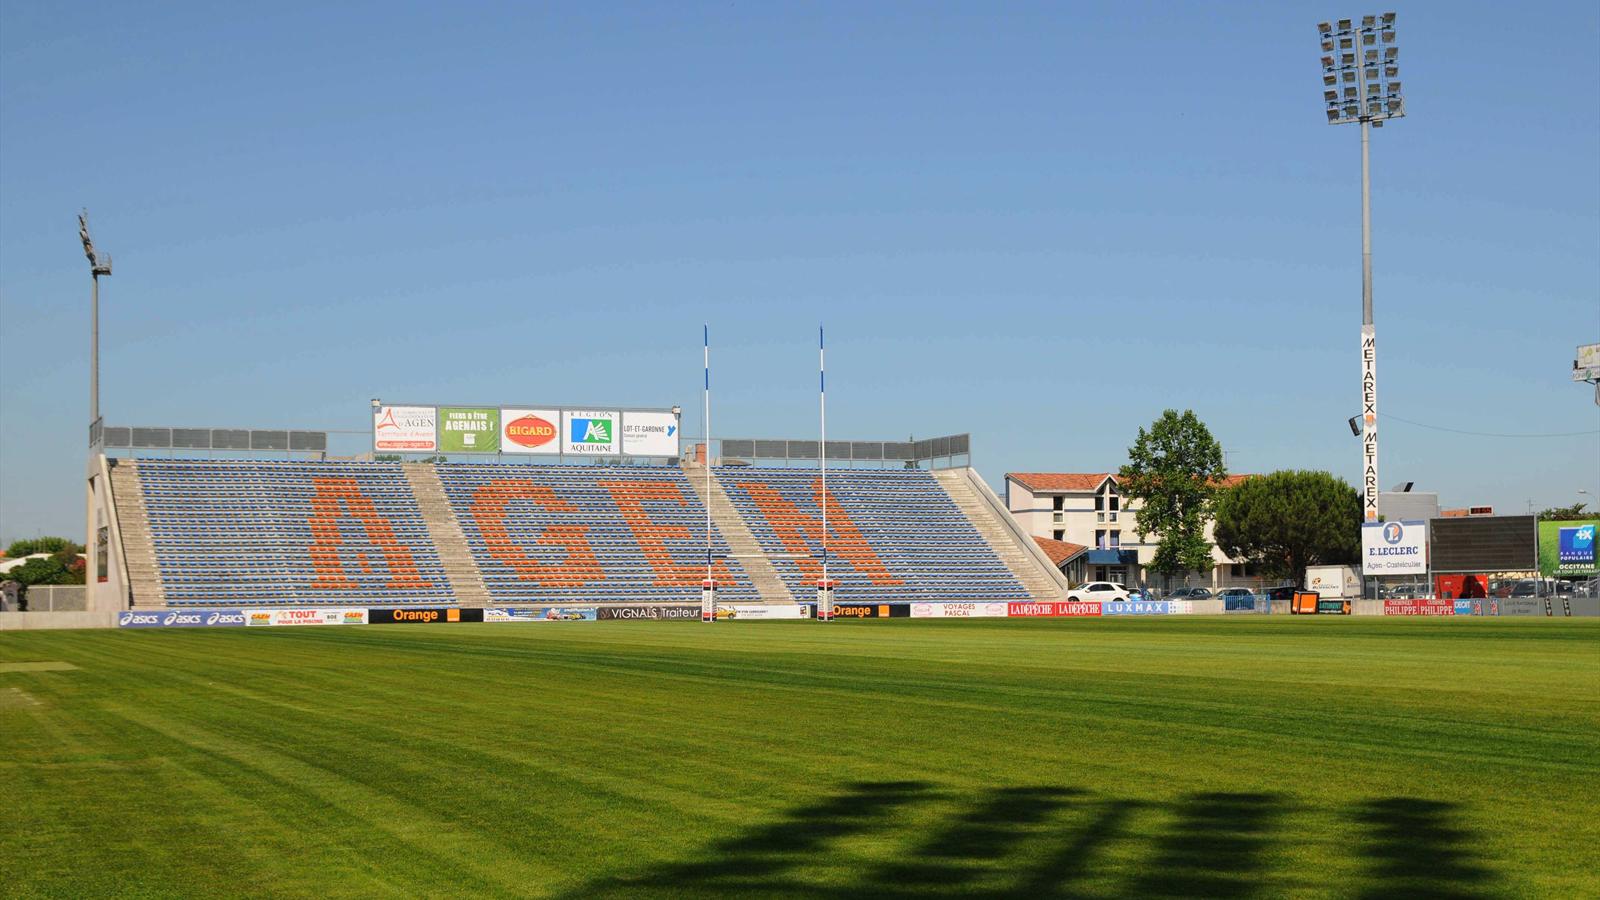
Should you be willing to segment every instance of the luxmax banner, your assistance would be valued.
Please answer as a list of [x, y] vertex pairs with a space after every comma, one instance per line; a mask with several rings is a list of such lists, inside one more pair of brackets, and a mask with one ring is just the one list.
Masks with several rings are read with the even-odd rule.
[[128, 628], [153, 627], [221, 627], [246, 625], [247, 609], [200, 609], [153, 611], [125, 611], [118, 614], [118, 626]]
[[596, 608], [540, 607], [510, 607], [496, 608], [492, 607], [482, 610], [482, 621], [492, 623], [519, 622], [593, 621], [598, 618]]
[[367, 624], [368, 611], [363, 608], [312, 608], [308, 609], [249, 609], [246, 625], [253, 626], [345, 625]]
[[1427, 570], [1427, 522], [1420, 520], [1395, 521], [1363, 523], [1361, 532], [1362, 544], [1363, 572], [1368, 575], [1425, 574]]
[[950, 603], [914, 603], [910, 605], [910, 616], [916, 618], [963, 618], [986, 617], [1006, 617], [1008, 613], [1008, 604], [1004, 602], [972, 603], [948, 602]]
[[1126, 615], [1166, 615], [1174, 613], [1172, 601], [1105, 601], [1101, 603], [1103, 616]]

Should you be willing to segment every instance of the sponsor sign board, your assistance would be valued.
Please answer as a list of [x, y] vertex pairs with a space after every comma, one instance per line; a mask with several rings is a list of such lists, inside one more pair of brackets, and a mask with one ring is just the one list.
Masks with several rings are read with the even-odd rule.
[[1456, 600], [1454, 603], [1454, 614], [1459, 616], [1462, 615], [1471, 615], [1478, 614], [1474, 608], [1477, 604], [1471, 600]]
[[1008, 604], [1004, 602], [976, 603], [953, 603], [914, 603], [910, 605], [910, 616], [920, 618], [963, 618], [986, 617], [1006, 617], [1008, 613]]
[[1406, 599], [1384, 600], [1383, 614], [1387, 616], [1448, 616], [1456, 614], [1456, 602], [1448, 600]]
[[1316, 601], [1315, 614], [1326, 614], [1347, 615], [1351, 613], [1351, 601], [1340, 599], [1331, 599], [1325, 600], [1320, 598]]
[[244, 626], [246, 622], [246, 609], [195, 609], [155, 611], [124, 611], [118, 614], [118, 627], [203, 627]]
[[1375, 375], [1375, 327], [1369, 323], [1362, 326], [1361, 347], [1362, 361], [1363, 476], [1362, 500], [1364, 523], [1376, 523], [1379, 518], [1379, 495], [1377, 463], [1378, 451], [1378, 438]]
[[599, 607], [598, 618], [602, 620], [657, 620], [668, 619], [697, 620], [701, 618], [701, 611], [698, 605], [652, 605], [640, 606]]
[[1394, 521], [1363, 523], [1362, 530], [1363, 573], [1367, 575], [1424, 574], [1428, 571], [1427, 556], [1427, 522], [1419, 520]]
[[1596, 534], [1600, 527], [1600, 520], [1576, 520], [1558, 521], [1539, 521], [1539, 570], [1544, 576], [1586, 576], [1598, 574], [1596, 551]]
[[740, 604], [730, 605], [718, 604], [715, 608], [715, 618], [719, 620], [799, 619], [810, 618], [810, 606], [796, 604]]
[[501, 432], [500, 449], [503, 453], [556, 455], [561, 451], [560, 426], [560, 412], [555, 410], [507, 408], [500, 411]]
[[678, 417], [670, 412], [623, 412], [622, 417], [622, 452], [627, 455], [672, 457], [679, 456]]
[[1015, 602], [1007, 604], [1007, 616], [1012, 617], [1081, 617], [1102, 615], [1100, 601], [1070, 602], [1058, 602], [1028, 603]]
[[905, 617], [910, 616], [910, 607], [905, 604], [853, 604], [835, 604], [832, 608], [832, 616], [837, 619], [851, 619]]
[[1166, 615], [1173, 614], [1172, 601], [1137, 601], [1127, 600], [1125, 601], [1102, 601], [1102, 615], [1108, 616], [1119, 615]]
[[568, 410], [563, 412], [563, 427], [564, 453], [579, 455], [619, 455], [621, 451], [619, 428], [621, 416], [617, 411], [594, 411]]
[[479, 609], [464, 609], [440, 607], [429, 607], [425, 608], [375, 608], [367, 610], [369, 624], [421, 624], [471, 622], [480, 622], [485, 620], [484, 611]]
[[482, 610], [482, 621], [494, 623], [515, 622], [593, 621], [597, 619], [597, 610], [592, 608], [544, 607], [512, 607], [496, 608], [492, 607]]
[[367, 624], [367, 609], [351, 608], [311, 608], [307, 609], [253, 609], [247, 611], [246, 625], [253, 626], [343, 625], [350, 624]]
[[442, 407], [439, 411], [439, 451], [446, 453], [493, 453], [498, 451], [500, 446], [500, 410], [495, 408]]
[[374, 451], [432, 452], [437, 450], [437, 409], [430, 406], [380, 406], [374, 412]]

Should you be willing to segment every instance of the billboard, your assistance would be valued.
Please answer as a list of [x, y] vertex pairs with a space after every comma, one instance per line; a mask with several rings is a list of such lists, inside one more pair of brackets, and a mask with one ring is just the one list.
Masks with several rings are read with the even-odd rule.
[[1430, 522], [1430, 550], [1433, 571], [1443, 573], [1533, 571], [1538, 564], [1536, 523], [1533, 516], [1485, 516], [1481, 517], [1441, 517]]
[[436, 433], [437, 409], [430, 406], [379, 406], [374, 411], [374, 451], [433, 452], [437, 450]]
[[679, 456], [678, 417], [671, 412], [623, 412], [622, 417], [622, 452], [627, 455], [672, 457]]
[[500, 449], [500, 411], [495, 408], [444, 407], [439, 409], [439, 431], [438, 450], [445, 453], [494, 453]]
[[577, 455], [619, 455], [621, 451], [619, 429], [621, 414], [613, 411], [566, 410], [563, 414], [563, 453]]
[[1419, 520], [1401, 520], [1376, 523], [1363, 523], [1361, 533], [1362, 557], [1362, 570], [1365, 575], [1425, 574], [1427, 570], [1427, 522]]
[[1598, 574], [1595, 537], [1600, 520], [1539, 521], [1539, 571], [1544, 576], [1592, 576]]
[[508, 409], [501, 410], [501, 450], [506, 453], [559, 455], [561, 449], [559, 411], [547, 409]]

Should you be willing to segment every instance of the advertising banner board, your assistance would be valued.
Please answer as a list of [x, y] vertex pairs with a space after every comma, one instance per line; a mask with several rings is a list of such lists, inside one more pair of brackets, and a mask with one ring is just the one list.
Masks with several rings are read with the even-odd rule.
[[964, 618], [987, 617], [1006, 617], [1008, 613], [1008, 604], [1004, 602], [990, 602], [988, 603], [914, 603], [910, 605], [910, 616], [918, 618]]
[[1364, 523], [1361, 529], [1363, 572], [1368, 575], [1426, 574], [1427, 570], [1427, 522], [1420, 520], [1393, 520], [1385, 522]]
[[1596, 533], [1600, 520], [1562, 520], [1539, 521], [1539, 569], [1543, 576], [1592, 576], [1598, 574], [1596, 555]]
[[1058, 602], [1029, 603], [1015, 602], [1007, 604], [1007, 616], [1012, 617], [1085, 617], [1102, 615], [1101, 603], [1097, 601], [1062, 601]]
[[621, 445], [619, 431], [620, 413], [613, 411], [592, 411], [568, 410], [563, 412], [563, 427], [564, 453], [578, 455], [620, 455]]
[[519, 607], [491, 608], [482, 609], [482, 621], [491, 623], [520, 622], [593, 621], [597, 619], [597, 610], [593, 608], [541, 607]]
[[746, 604], [728, 605], [718, 604], [715, 609], [715, 618], [719, 620], [805, 619], [810, 617], [810, 607], [798, 604]]
[[1388, 616], [1452, 616], [1456, 614], [1456, 601], [1445, 600], [1412, 599], [1384, 600], [1383, 615]]
[[1104, 601], [1102, 605], [1102, 615], [1108, 616], [1119, 615], [1167, 615], [1173, 613], [1171, 601]]
[[118, 614], [118, 627], [221, 627], [246, 625], [247, 610], [232, 608], [228, 609], [196, 609], [153, 611], [124, 611]]
[[501, 432], [500, 448], [503, 453], [557, 455], [561, 449], [559, 411], [547, 409], [527, 409], [509, 408], [500, 410]]
[[355, 608], [304, 608], [298, 609], [249, 609], [246, 625], [253, 626], [345, 625], [367, 623], [368, 610]]
[[500, 411], [495, 408], [442, 407], [439, 411], [439, 451], [445, 453], [493, 453], [499, 451], [500, 425]]
[[479, 609], [464, 609], [437, 607], [424, 608], [374, 608], [367, 611], [369, 624], [421, 624], [471, 622], [479, 622], [484, 621], [483, 611]]
[[675, 457], [679, 455], [678, 417], [670, 412], [623, 412], [622, 417], [622, 452], [627, 455], [665, 457]]
[[437, 450], [437, 408], [429, 406], [380, 406], [374, 412], [374, 450], [382, 452], [433, 452]]
[[702, 617], [699, 605], [646, 605], [639, 606], [599, 607], [597, 617], [601, 620], [698, 620]]
[[910, 607], [905, 604], [835, 604], [832, 609], [834, 619], [852, 619], [906, 617], [910, 616]]

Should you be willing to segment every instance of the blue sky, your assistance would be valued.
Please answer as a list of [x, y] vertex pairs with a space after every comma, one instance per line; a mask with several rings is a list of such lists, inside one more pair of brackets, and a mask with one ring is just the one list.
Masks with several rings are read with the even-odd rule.
[[[1099, 471], [1120, 465], [1137, 429], [1168, 407], [1195, 408], [1229, 450], [1234, 471], [1319, 467], [1355, 481], [1360, 448], [1343, 423], [1359, 404], [1359, 148], [1357, 128], [1324, 123], [1314, 23], [1373, 10], [1302, 4], [723, 4], [409, 5], [61, 4], [9, 0], [0, 10], [0, 538], [81, 530], [89, 281], [73, 218], [82, 205], [117, 269], [103, 290], [103, 410], [111, 423], [365, 429], [368, 399], [699, 406], [700, 323], [712, 323], [718, 432], [803, 437], [815, 434], [815, 325], [829, 327], [830, 436], [870, 439], [972, 431], [976, 466], [995, 483], [1009, 470]], [[1446, 504], [1489, 503], [1511, 512], [1600, 494], [1600, 407], [1568, 375], [1574, 345], [1600, 339], [1600, 7], [1577, 2], [1519, 8], [1442, 2], [1399, 7], [1402, 74], [1411, 116], [1374, 134], [1374, 240], [1381, 410], [1406, 419], [1473, 432], [1591, 432], [1567, 438], [1475, 437], [1385, 421], [1381, 480], [1438, 490]]]

